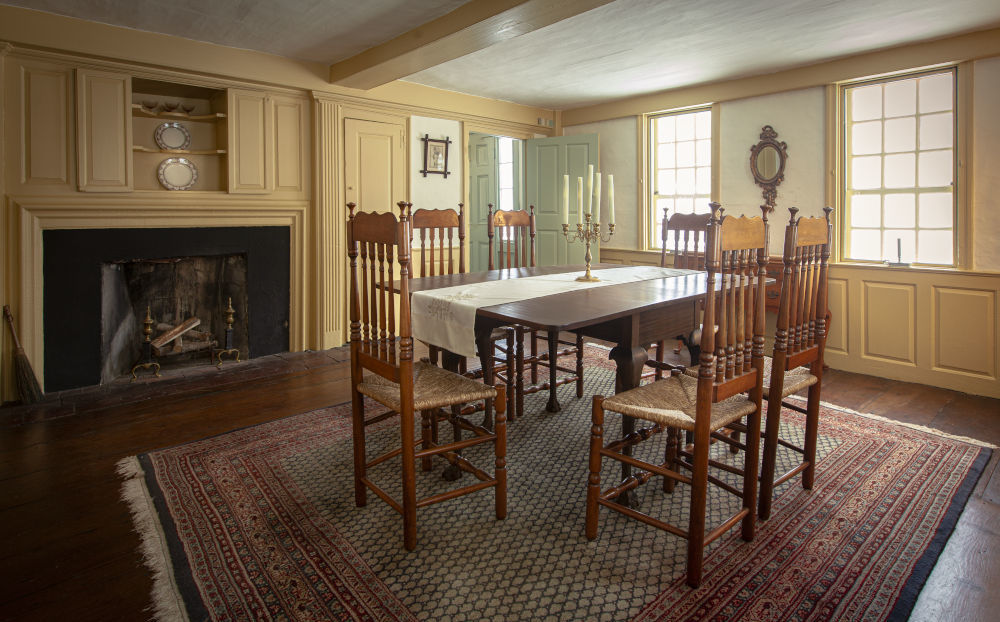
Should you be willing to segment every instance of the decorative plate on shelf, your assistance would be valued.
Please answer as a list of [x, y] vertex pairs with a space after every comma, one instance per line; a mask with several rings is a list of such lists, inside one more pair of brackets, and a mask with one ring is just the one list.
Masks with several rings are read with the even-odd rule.
[[184, 149], [188, 148], [191, 142], [190, 134], [185, 126], [176, 122], [166, 122], [161, 124], [155, 129], [154, 138], [157, 145], [162, 149]]
[[169, 190], [188, 190], [194, 186], [198, 177], [198, 172], [196, 166], [186, 158], [176, 157], [165, 159], [159, 166], [157, 174], [160, 182], [163, 187]]

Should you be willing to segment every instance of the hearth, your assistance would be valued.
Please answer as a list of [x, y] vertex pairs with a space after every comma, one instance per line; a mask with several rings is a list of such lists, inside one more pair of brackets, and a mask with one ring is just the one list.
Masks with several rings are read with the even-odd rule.
[[210, 365], [209, 353], [216, 344], [225, 344], [225, 309], [230, 298], [234, 308], [233, 345], [244, 359], [288, 350], [290, 240], [288, 227], [222, 227], [216, 228], [189, 228], [50, 230], [43, 233], [45, 379], [47, 392], [108, 382], [127, 372], [140, 359], [143, 324], [148, 306], [154, 323], [153, 338], [176, 326], [195, 324], [185, 337], [161, 345], [161, 364], [167, 359]]

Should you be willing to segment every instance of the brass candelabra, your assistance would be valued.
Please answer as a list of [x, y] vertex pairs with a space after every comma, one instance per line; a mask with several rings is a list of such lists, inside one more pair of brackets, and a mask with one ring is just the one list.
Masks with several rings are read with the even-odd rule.
[[562, 226], [564, 235], [570, 243], [579, 240], [584, 241], [586, 245], [585, 255], [586, 267], [585, 275], [576, 278], [577, 281], [586, 282], [596, 282], [601, 280], [597, 277], [592, 275], [591, 270], [591, 263], [592, 259], [591, 244], [597, 241], [608, 242], [614, 234], [615, 228], [615, 224], [611, 222], [608, 226], [608, 235], [606, 239], [601, 233], [600, 222], [592, 222], [592, 214], [587, 212], [584, 216], [585, 222], [576, 224], [577, 231], [571, 235], [569, 231], [569, 224], [565, 222]]

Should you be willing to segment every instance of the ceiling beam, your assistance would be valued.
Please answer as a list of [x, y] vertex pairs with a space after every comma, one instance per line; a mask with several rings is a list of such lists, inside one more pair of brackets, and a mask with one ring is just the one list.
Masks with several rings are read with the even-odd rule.
[[384, 43], [330, 66], [329, 82], [343, 86], [366, 90], [371, 89], [465, 55], [484, 49], [502, 41], [528, 33], [609, 3], [614, 0], [472, 0], [446, 15], [420, 26]]

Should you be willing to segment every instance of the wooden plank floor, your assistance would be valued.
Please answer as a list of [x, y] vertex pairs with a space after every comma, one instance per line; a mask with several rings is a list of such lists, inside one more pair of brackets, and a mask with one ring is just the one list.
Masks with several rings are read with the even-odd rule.
[[[66, 392], [34, 407], [0, 407], [0, 524], [3, 528], [0, 549], [0, 620], [146, 620], [152, 581], [137, 552], [139, 544], [126, 505], [119, 500], [120, 481], [114, 463], [128, 456], [347, 401], [349, 372], [344, 349], [266, 357], [217, 369], [201, 368], [153, 380]], [[994, 620], [1000, 604], [1000, 504], [1000, 477], [995, 453], [923, 593], [912, 620]], [[1000, 400], [830, 370], [824, 381], [823, 400], [854, 409], [1000, 444]]]

